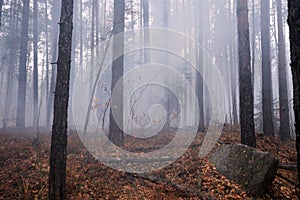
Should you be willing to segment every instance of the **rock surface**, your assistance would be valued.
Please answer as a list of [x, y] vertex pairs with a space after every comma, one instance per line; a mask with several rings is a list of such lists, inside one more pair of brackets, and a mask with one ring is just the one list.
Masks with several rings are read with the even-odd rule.
[[211, 163], [215, 165], [217, 170], [223, 175], [228, 178], [236, 182], [241, 185], [246, 192], [250, 195], [257, 197], [262, 195], [268, 190], [272, 183], [276, 175], [277, 170], [279, 162], [279, 160], [275, 157], [269, 153], [265, 152], [260, 152], [253, 148], [245, 145], [239, 144], [222, 144], [216, 151], [209, 159]]

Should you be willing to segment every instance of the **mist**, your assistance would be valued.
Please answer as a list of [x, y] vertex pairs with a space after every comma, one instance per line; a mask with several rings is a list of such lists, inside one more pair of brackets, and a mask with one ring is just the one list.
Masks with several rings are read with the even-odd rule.
[[[178, 128], [181, 119], [192, 127], [195, 119], [188, 114], [197, 108], [194, 102], [189, 101], [196, 92], [197, 83], [196, 78], [200, 73], [204, 80], [202, 87], [203, 106], [200, 111], [206, 126], [210, 123], [212, 111], [211, 99], [214, 91], [210, 91], [206, 83], [215, 80], [207, 66], [215, 65], [219, 71], [222, 77], [226, 94], [224, 98], [225, 106], [225, 124], [238, 124], [239, 115], [237, 25], [236, 6], [234, 0], [205, 0], [201, 1], [161, 0], [142, 1], [126, 1], [125, 10], [125, 32], [134, 31], [125, 40], [125, 49], [127, 45], [134, 51], [124, 54], [124, 74], [132, 73], [127, 87], [131, 87], [146, 74], [136, 74], [133, 69], [148, 64], [158, 64], [169, 67], [178, 73], [177, 80], [170, 81], [177, 86], [178, 95], [162, 84], [149, 83], [128, 92], [132, 95], [123, 101], [129, 111], [129, 116], [124, 116], [125, 121], [129, 118], [135, 119], [136, 124], [143, 127], [159, 120], [166, 124], [167, 116], [172, 114], [171, 127]], [[4, 128], [17, 126], [17, 115], [24, 115], [25, 122], [24, 127], [50, 127], [52, 123], [53, 101], [55, 89], [59, 11], [59, 1], [37, 1], [37, 9], [30, 0], [28, 15], [28, 27], [21, 27], [24, 21], [23, 2], [15, 0], [4, 2], [2, 9], [1, 28], [0, 77], [0, 119], [0, 127]], [[74, 128], [78, 110], [74, 111], [74, 99], [82, 97], [73, 95], [77, 82], [90, 80], [82, 94], [87, 95], [87, 101], [94, 97], [93, 104], [96, 114], [101, 122], [101, 128], [108, 129], [109, 103], [111, 96], [111, 76], [112, 48], [105, 49], [112, 35], [113, 21], [113, 2], [108, 0], [92, 1], [75, 1], [74, 18], [72, 61], [69, 119], [69, 126]], [[248, 1], [251, 51], [251, 62], [253, 77], [254, 94], [255, 124], [256, 130], [262, 132], [262, 61], [260, 15], [260, 0]], [[276, 1], [270, 1], [270, 56], [272, 84], [272, 110], [275, 130], [279, 131], [278, 52], [278, 30]], [[182, 35], [181, 40], [166, 38], [162, 35], [149, 34], [142, 28], [161, 28], [175, 31]], [[289, 67], [289, 55], [288, 30], [286, 22], [287, 14], [287, 6], [285, 1], [282, 5], [286, 63]], [[177, 50], [178, 55], [162, 49], [153, 49], [151, 45], [155, 42], [159, 36], [160, 42], [166, 42], [168, 49]], [[23, 84], [25, 91], [21, 97], [18, 88], [21, 67], [26, 70], [26, 80]], [[292, 100], [291, 72], [287, 66], [288, 101]], [[103, 66], [95, 94], [90, 94], [100, 65]], [[26, 52], [21, 51], [22, 35], [27, 28], [28, 34]], [[195, 65], [201, 66], [208, 69], [206, 73], [201, 74], [189, 59], [194, 61]], [[290, 102], [290, 127], [294, 136], [292, 106]], [[25, 98], [25, 109], [18, 109], [18, 102], [19, 98]], [[196, 56], [205, 57], [208, 63], [202, 60], [198, 62]], [[195, 45], [200, 45], [200, 53], [194, 52]], [[187, 94], [187, 87], [192, 88], [192, 94]], [[166, 84], [170, 74], [164, 74]], [[163, 72], [159, 70], [151, 75], [154, 76]], [[157, 116], [150, 116], [151, 108]], [[24, 68], [24, 55], [26, 55], [26, 63]], [[180, 107], [180, 102], [187, 106]], [[140, 49], [134, 48], [140, 46], [145, 48]], [[33, 74], [37, 68], [37, 76]], [[36, 8], [37, 14], [33, 15]]]

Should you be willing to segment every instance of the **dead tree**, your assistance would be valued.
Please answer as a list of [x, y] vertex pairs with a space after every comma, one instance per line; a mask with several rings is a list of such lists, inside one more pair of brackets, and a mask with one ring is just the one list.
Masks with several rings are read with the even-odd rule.
[[52, 132], [51, 145], [50, 165], [49, 180], [49, 200], [55, 200], [59, 199], [62, 200], [66, 199], [66, 171], [67, 149], [67, 128], [68, 124], [67, 117], [68, 112], [69, 92], [69, 88], [71, 65], [71, 55], [73, 20], [73, 0], [63, 0], [61, 4], [61, 15], [59, 24], [60, 26], [60, 32], [59, 36], [57, 70], [56, 87], [55, 91], [54, 104], [54, 112]]

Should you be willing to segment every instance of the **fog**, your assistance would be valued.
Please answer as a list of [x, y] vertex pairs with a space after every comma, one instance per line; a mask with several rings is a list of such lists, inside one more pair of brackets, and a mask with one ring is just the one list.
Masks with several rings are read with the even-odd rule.
[[[238, 51], [237, 20], [235, 0], [143, 0], [127, 0], [125, 7], [125, 31], [123, 35], [125, 41], [123, 87], [123, 120], [122, 128], [128, 132], [138, 128], [144, 128], [143, 134], [138, 137], [148, 137], [162, 129], [165, 123], [170, 119], [170, 127], [183, 129], [193, 127], [198, 123], [198, 117], [202, 116], [207, 127], [212, 119], [224, 116], [224, 124], [237, 124], [239, 116]], [[28, 33], [26, 55], [26, 82], [19, 83], [20, 68], [25, 66], [20, 63], [24, 18], [23, 2], [19, 0], [4, 1], [2, 8], [0, 38], [0, 128], [16, 127], [18, 111], [19, 87], [24, 83], [26, 88], [25, 115], [25, 127], [51, 127], [55, 85], [60, 6], [59, 1], [54, 0], [36, 1], [38, 7], [34, 7], [34, 1], [30, 1], [29, 10]], [[111, 65], [114, 59], [112, 56], [113, 0], [75, 0], [74, 17], [73, 41], [69, 115], [69, 127], [82, 129], [85, 125], [87, 116], [92, 114], [97, 128], [107, 131], [109, 120], [109, 108], [113, 94], [111, 90]], [[262, 61], [260, 17], [260, 0], [248, 0], [251, 53], [251, 63], [253, 76], [255, 115], [255, 126], [257, 131], [262, 131]], [[277, 9], [275, 0], [270, 0], [270, 56], [273, 100], [272, 109], [275, 128], [277, 133], [279, 128], [278, 38]], [[291, 72], [289, 66], [289, 53], [288, 28], [286, 23], [287, 7], [285, 1], [282, 5], [288, 87], [288, 101], [292, 100]], [[203, 107], [198, 109], [197, 86], [196, 78], [199, 74], [204, 80], [202, 95]], [[293, 123], [292, 104], [289, 102], [291, 131]], [[34, 100], [34, 88], [38, 91], [38, 104]], [[218, 98], [222, 98], [222, 105], [214, 105]], [[224, 88], [225, 93], [223, 97], [218, 97], [219, 92]], [[35, 81], [34, 69], [37, 64], [37, 81]], [[212, 110], [219, 107], [218, 113]], [[37, 16], [33, 15], [36, 8]], [[33, 40], [36, 35], [37, 41]]]

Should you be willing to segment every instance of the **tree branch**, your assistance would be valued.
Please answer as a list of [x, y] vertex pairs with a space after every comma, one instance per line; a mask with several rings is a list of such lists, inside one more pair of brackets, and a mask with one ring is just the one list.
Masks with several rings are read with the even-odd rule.
[[297, 165], [289, 165], [280, 163], [278, 167], [280, 169], [292, 171], [296, 171], [297, 169]]
[[191, 188], [186, 188], [173, 182], [169, 180], [158, 177], [152, 175], [134, 174], [127, 173], [127, 175], [131, 176], [135, 178], [139, 178], [145, 180], [158, 184], [160, 184], [162, 183], [168, 186], [170, 186], [177, 190], [181, 191], [183, 197], [198, 197], [205, 200], [215, 200], [215, 198], [211, 196], [207, 195], [206, 195], [195, 190], [189, 189]]
[[277, 172], [277, 176], [282, 179], [286, 181], [299, 189], [300, 189], [300, 185], [289, 179], [278, 173]]

